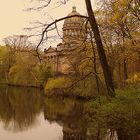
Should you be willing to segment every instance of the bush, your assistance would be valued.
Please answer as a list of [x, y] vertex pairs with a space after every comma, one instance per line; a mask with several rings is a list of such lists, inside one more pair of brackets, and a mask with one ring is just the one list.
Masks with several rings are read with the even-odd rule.
[[45, 85], [47, 81], [49, 78], [54, 76], [55, 74], [56, 73], [52, 72], [52, 70], [50, 66], [46, 64], [43, 64], [39, 66], [38, 70], [39, 76], [39, 81], [43, 84], [41, 85]]
[[140, 74], [138, 73], [134, 73], [136, 74], [131, 75], [126, 81], [127, 84], [132, 85], [136, 85], [140, 84]]
[[66, 88], [70, 85], [71, 81], [70, 78], [66, 77], [58, 77], [56, 78], [52, 78], [48, 79], [48, 81], [45, 87], [45, 93], [49, 94], [50, 93], [60, 92], [64, 92]]
[[107, 129], [116, 130], [124, 130], [122, 131], [129, 135], [137, 135], [138, 132], [139, 134], [140, 126], [140, 118], [139, 120], [140, 112], [140, 89], [128, 89], [126, 90], [117, 90], [116, 98], [115, 98], [110, 101], [106, 99], [101, 97], [101, 106], [98, 102], [93, 101], [89, 103], [88, 104], [86, 107], [91, 112], [93, 120], [95, 119], [97, 121], [98, 119], [98, 125], [99, 123], [100, 127], [103, 127]]

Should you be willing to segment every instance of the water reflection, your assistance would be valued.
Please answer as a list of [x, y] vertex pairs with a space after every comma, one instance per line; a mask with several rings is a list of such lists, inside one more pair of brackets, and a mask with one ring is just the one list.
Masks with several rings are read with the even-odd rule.
[[44, 113], [45, 119], [46, 119], [52, 122], [55, 121], [59, 122], [58, 123], [63, 125], [63, 140], [86, 140], [86, 126], [87, 122], [85, 117], [84, 119], [84, 114], [83, 103], [77, 101], [77, 102], [73, 100], [67, 99], [65, 99], [61, 100], [57, 98], [55, 99], [46, 99], [44, 107]]
[[[119, 140], [133, 140], [137, 140], [129, 136], [121, 137], [123, 130], [113, 130], [113, 131], [109, 129], [105, 126], [100, 125], [100, 122], [91, 116], [89, 112], [85, 108], [86, 104], [87, 106], [87, 101], [79, 101], [72, 99], [64, 98], [66, 99], [60, 98], [48, 98], [43, 96], [43, 91], [39, 90], [40, 89], [27, 88], [3, 87], [0, 87], [0, 120], [3, 124], [3, 130], [5, 130], [7, 135], [11, 132], [20, 132], [25, 136], [25, 132], [28, 128], [28, 135], [23, 139], [29, 139], [29, 134], [31, 134], [30, 139], [39, 140], [39, 139], [44, 140], [47, 138], [47, 140], [104, 140]], [[3, 134], [0, 136], [5, 140], [12, 140], [11, 138], [7, 139], [3, 138]], [[32, 131], [33, 128], [36, 129], [36, 133]], [[19, 138], [14, 137], [13, 140], [18, 140]], [[43, 133], [38, 133], [39, 130]], [[41, 128], [37, 130], [36, 127]], [[119, 137], [116, 135], [119, 134]], [[55, 134], [55, 139], [54, 137]]]
[[1, 87], [0, 94], [0, 119], [2, 120], [5, 129], [15, 131], [21, 131], [26, 129], [30, 127], [35, 124], [36, 120], [36, 117], [41, 111], [42, 106], [41, 101], [41, 94], [38, 93], [40, 92], [34, 89], [26, 88], [21, 88], [5, 87]]

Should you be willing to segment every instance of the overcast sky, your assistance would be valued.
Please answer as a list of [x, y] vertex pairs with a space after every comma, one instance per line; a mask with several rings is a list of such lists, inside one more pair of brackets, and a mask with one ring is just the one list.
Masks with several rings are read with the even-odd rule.
[[[82, 14], [86, 14], [85, 5], [84, 0], [71, 0], [65, 5], [59, 6], [61, 7], [55, 7], [57, 6], [56, 2], [59, 0], [52, 0], [53, 2], [49, 7], [40, 12], [35, 11], [27, 12], [26, 9], [30, 7], [34, 7], [38, 5], [38, 3], [34, 2], [37, 0], [0, 0], [0, 44], [2, 44], [3, 37], [4, 38], [8, 36], [25, 34], [29, 34], [30, 33], [23, 28], [35, 26], [34, 24], [30, 24], [36, 21], [40, 21], [44, 23], [47, 22], [51, 22], [50, 19], [53, 18], [53, 19], [57, 19], [60, 17], [65, 16], [71, 12], [72, 6], [76, 6], [77, 7], [77, 11]], [[91, 0], [94, 8], [95, 10], [95, 1], [97, 0]], [[52, 17], [51, 18], [47, 18], [50, 17]]]

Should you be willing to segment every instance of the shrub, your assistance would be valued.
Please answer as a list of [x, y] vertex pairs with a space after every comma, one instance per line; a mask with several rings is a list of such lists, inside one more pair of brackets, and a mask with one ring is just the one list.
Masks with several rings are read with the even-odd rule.
[[140, 74], [138, 73], [134, 73], [136, 74], [131, 75], [126, 81], [127, 84], [136, 85], [140, 83]]
[[66, 88], [70, 85], [71, 81], [70, 78], [66, 77], [59, 77], [55, 78], [52, 78], [48, 79], [48, 81], [45, 87], [45, 93], [53, 93], [57, 91], [57, 92], [61, 91], [59, 92], [63, 92], [65, 89]]
[[122, 130], [129, 135], [137, 135], [138, 132], [139, 134], [140, 126], [140, 122], [139, 118], [140, 114], [140, 89], [129, 89], [125, 90], [117, 90], [117, 93], [115, 98], [110, 101], [106, 99], [101, 97], [101, 105], [97, 102], [94, 101], [90, 102], [86, 107], [88, 111], [89, 109], [93, 117], [93, 120], [98, 120], [98, 125], [99, 123], [100, 127], [105, 127], [106, 129], [117, 130]]

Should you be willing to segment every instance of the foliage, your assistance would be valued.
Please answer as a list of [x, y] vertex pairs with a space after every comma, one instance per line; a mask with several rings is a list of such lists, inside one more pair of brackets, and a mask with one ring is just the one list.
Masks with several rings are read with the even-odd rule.
[[[86, 41], [85, 41], [79, 45], [75, 45], [74, 51], [69, 51], [69, 45], [68, 48], [68, 53], [66, 50], [67, 57], [72, 67], [75, 72], [77, 77], [70, 78], [68, 81], [68, 85], [61, 78], [57, 78], [53, 81], [47, 79], [51, 77], [55, 75], [52, 71], [49, 65], [45, 64], [39, 64], [35, 51], [31, 44], [28, 40], [28, 36], [13, 36], [5, 38], [6, 47], [0, 47], [0, 81], [4, 80], [3, 79], [11, 84], [28, 85], [34, 85], [32, 86], [41, 85], [46, 85], [45, 90], [47, 92], [58, 88], [64, 90], [65, 87], [72, 85], [76, 81], [80, 81], [74, 85], [71, 90], [74, 94], [85, 96], [95, 96], [91, 94], [95, 94], [97, 97], [97, 89], [100, 88], [100, 94], [102, 94], [105, 88], [104, 89], [105, 82], [100, 83], [104, 80], [103, 76], [103, 72], [101, 69], [101, 65], [99, 61], [99, 57], [95, 43], [95, 37], [91, 31], [91, 27], [88, 22], [86, 27], [83, 28], [88, 28]], [[98, 0], [100, 3], [100, 7], [101, 8], [97, 9], [96, 15], [98, 22], [103, 43], [104, 48], [106, 52], [108, 62], [110, 66], [111, 73], [116, 87], [123, 86], [123, 84], [131, 85], [135, 85], [139, 84], [139, 77], [137, 73], [139, 72], [139, 67], [136, 67], [140, 61], [140, 47], [139, 36], [140, 38], [139, 29], [139, 2], [132, 0], [114, 0], [112, 3], [112, 0], [103, 0], [105, 1]], [[86, 75], [92, 72], [92, 77], [91, 75], [84, 79], [85, 80], [80, 80]], [[85, 26], [86, 24], [82, 25]], [[46, 84], [47, 81], [49, 82]]]
[[[30, 47], [26, 48], [19, 48], [21, 49], [17, 51], [17, 50], [14, 51], [15, 48], [12, 48], [6, 46], [2, 46], [1, 48], [0, 46], [0, 72], [1, 78], [0, 76], [0, 81], [6, 82], [9, 84], [15, 85], [30, 86], [38, 86], [42, 85], [46, 82], [48, 78], [53, 76], [54, 74], [51, 70], [49, 66], [45, 64], [40, 65], [38, 61], [38, 58], [36, 57], [34, 48]], [[10, 50], [12, 49], [12, 51]]]
[[13, 65], [14, 61], [14, 56], [13, 58], [9, 51], [7, 47], [5, 46], [0, 46], [0, 82], [2, 80], [6, 82], [7, 80], [9, 70], [12, 65]]
[[100, 14], [97, 15], [103, 40], [103, 41], [106, 51], [107, 56], [111, 71], [112, 71], [113, 78], [116, 82], [119, 87], [123, 86], [126, 80], [132, 75], [138, 72], [139, 72], [139, 67], [137, 66], [140, 62], [139, 55], [139, 47], [140, 43], [138, 38], [140, 37], [139, 32], [139, 21], [140, 23], [137, 6], [140, 6], [138, 1], [132, 0], [113, 0], [115, 1], [109, 0], [103, 0], [105, 1], [98, 0], [100, 4], [99, 10]]
[[135, 74], [130, 76], [126, 81], [129, 85], [132, 84], [130, 85], [135, 85], [135, 86], [140, 84], [140, 74], [139, 73], [135, 73]]
[[37, 75], [37, 68], [36, 70], [37, 62], [37, 58], [31, 54], [27, 52], [18, 52], [15, 57], [15, 62], [12, 66], [9, 71], [9, 83], [17, 85], [38, 85], [39, 83], [39, 81]]
[[98, 123], [100, 127], [109, 128], [112, 130], [122, 130], [127, 134], [131, 135], [135, 135], [139, 133], [140, 127], [140, 122], [139, 118], [140, 114], [140, 89], [129, 89], [125, 90], [118, 90], [117, 93], [116, 97], [112, 100], [110, 101], [104, 98], [101, 98], [101, 104], [100, 104], [97, 102], [93, 101], [91, 102], [86, 106], [85, 107], [91, 112], [93, 121], [98, 121]]
[[103, 85], [103, 83], [99, 82], [99, 86], [103, 88], [101, 90], [100, 88], [100, 93], [98, 93], [97, 85], [96, 84], [94, 75], [90, 74], [92, 75], [85, 77], [83, 80], [81, 75], [81, 77], [79, 76], [77, 77], [73, 75], [71, 76], [64, 76], [52, 78], [49, 78], [45, 86], [45, 91], [46, 95], [50, 95], [49, 96], [53, 95], [64, 96], [68, 96], [80, 98], [95, 98], [99, 96], [100, 95], [105, 95], [106, 93], [106, 89]]
[[59, 92], [63, 92], [65, 89], [66, 91], [66, 89], [70, 84], [70, 78], [66, 77], [55, 77], [57, 78], [52, 78], [48, 79], [48, 81], [45, 87], [45, 91], [47, 94], [52, 93], [58, 92], [59, 95]]
[[44, 64], [42, 64], [38, 66], [39, 75], [39, 79], [44, 86], [49, 78], [54, 76], [55, 74], [52, 70], [50, 65]]

